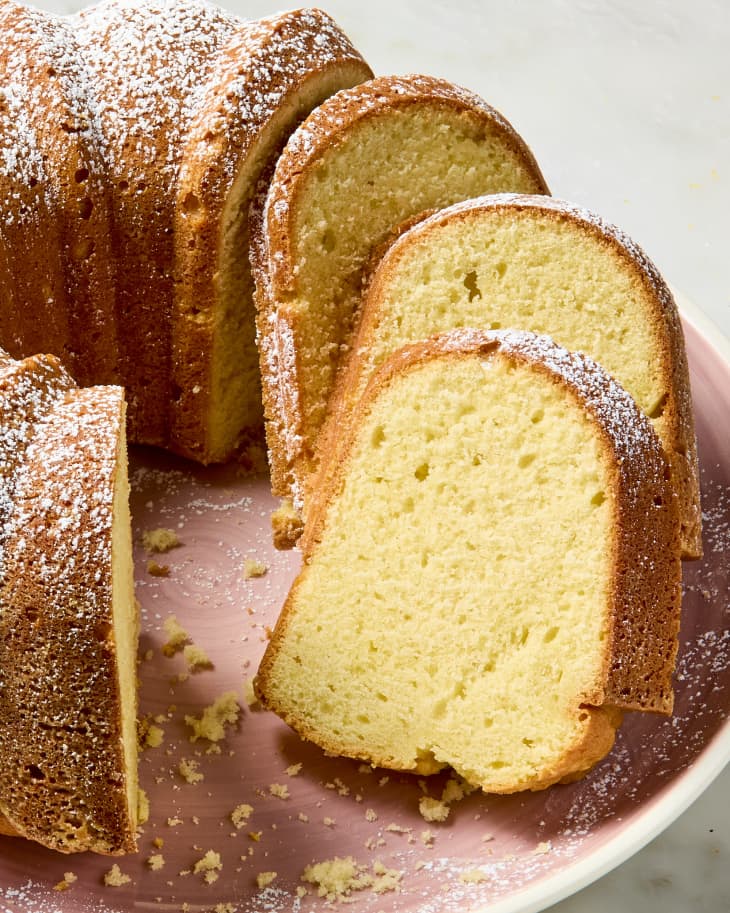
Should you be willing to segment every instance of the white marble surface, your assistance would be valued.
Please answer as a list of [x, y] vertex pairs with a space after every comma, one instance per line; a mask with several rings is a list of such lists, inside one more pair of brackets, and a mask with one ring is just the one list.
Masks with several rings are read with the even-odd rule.
[[[531, 145], [554, 194], [588, 206], [621, 226], [644, 246], [666, 277], [730, 336], [730, 8], [727, 0], [464, 0], [399, 3], [389, 0], [321, 0], [321, 5], [335, 16], [378, 73], [421, 71], [443, 76], [477, 91], [506, 115]], [[649, 913], [727, 913], [730, 909], [730, 769], [726, 769], [689, 810], [641, 852], [605, 877], [551, 908], [557, 913], [613, 913], [616, 909]], [[249, 16], [265, 15], [282, 6], [269, 0], [224, 0], [223, 5]], [[46, 0], [37, 4], [63, 12], [83, 5], [63, 0]]]

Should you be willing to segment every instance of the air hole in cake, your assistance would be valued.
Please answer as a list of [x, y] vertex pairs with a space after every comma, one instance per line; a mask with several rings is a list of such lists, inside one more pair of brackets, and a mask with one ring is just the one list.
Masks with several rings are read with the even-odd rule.
[[524, 454], [519, 457], [518, 464], [519, 468], [526, 468], [536, 459], [536, 454], [532, 453], [527, 453], [529, 454]]
[[129, 183], [125, 180], [121, 180], [118, 184], [118, 189], [123, 192], [125, 192], [129, 187]]
[[27, 619], [31, 624], [35, 623], [38, 619], [39, 615], [39, 610], [34, 607], [25, 607], [25, 614]]
[[664, 393], [654, 407], [650, 410], [648, 414], [651, 419], [657, 419], [662, 417], [668, 398], [668, 394]]
[[493, 769], [501, 769], [507, 766], [506, 762], [502, 761], [492, 761], [489, 766]]
[[523, 744], [528, 747], [533, 747], [535, 743], [535, 741], [526, 737], [525, 736], [522, 740]]
[[376, 698], [381, 701], [385, 703], [387, 703], [389, 699], [386, 695], [381, 692], [376, 692]]
[[371, 439], [372, 446], [377, 448], [380, 447], [385, 440], [385, 434], [384, 430], [381, 426], [377, 426], [374, 430]]
[[660, 507], [663, 506], [663, 499], [660, 497], [655, 497], [653, 501], [653, 502], [656, 507]]
[[364, 724], [368, 724], [370, 723], [370, 719], [364, 714], [358, 714], [357, 716], [357, 720], [362, 723]]
[[492, 330], [498, 330], [502, 328], [502, 325], [500, 321], [492, 321], [489, 325], [489, 329]]
[[45, 775], [41, 769], [35, 765], [31, 764], [26, 766], [26, 770], [30, 777], [34, 780], [45, 780]]
[[37, 186], [38, 182], [39, 181], [35, 178], [31, 177], [29, 181], [29, 186], [31, 189]]
[[178, 402], [180, 400], [182, 393], [182, 389], [177, 385], [173, 385], [171, 393], [171, 398], [174, 402]]
[[482, 299], [482, 294], [477, 283], [477, 274], [475, 270], [468, 272], [464, 279], [463, 283], [469, 294], [468, 302], [472, 302], [476, 298]]
[[600, 506], [605, 502], [606, 498], [604, 491], [597, 491], [592, 497], [590, 503], [595, 506]]
[[46, 71], [47, 76], [52, 78], [56, 76], [56, 72], [55, 68], [51, 67], [48, 67]]
[[334, 250], [335, 246], [335, 239], [334, 234], [331, 229], [327, 229], [322, 236], [321, 245], [324, 251], [330, 253]]
[[495, 276], [500, 279], [502, 279], [506, 273], [507, 269], [507, 264], [503, 261], [501, 261], [496, 264], [495, 269]]
[[74, 176], [76, 183], [84, 183], [88, 179], [89, 175], [89, 170], [86, 168], [80, 168], [76, 170], [76, 171]]
[[555, 639], [561, 629], [557, 626], [553, 626], [548, 629], [545, 633], [543, 639], [544, 643], [550, 643]]
[[92, 214], [93, 208], [93, 203], [91, 199], [86, 197], [81, 201], [80, 208], [80, 215], [83, 220], [88, 220]]
[[183, 211], [187, 214], [194, 214], [200, 210], [200, 202], [198, 198], [194, 193], [190, 192], [185, 197], [183, 201]]
[[536, 424], [543, 420], [544, 416], [544, 409], [537, 409], [531, 417], [531, 423]]
[[402, 513], [412, 513], [414, 510], [414, 503], [413, 498], [409, 497], [404, 501], [402, 509]]
[[414, 474], [415, 478], [419, 481], [424, 481], [428, 476], [430, 472], [430, 467], [428, 462], [424, 462], [415, 470]]

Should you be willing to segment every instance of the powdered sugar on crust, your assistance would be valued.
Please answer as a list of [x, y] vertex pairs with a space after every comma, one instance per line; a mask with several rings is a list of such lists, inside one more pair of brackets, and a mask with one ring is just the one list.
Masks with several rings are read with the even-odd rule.
[[18, 831], [47, 845], [64, 851], [92, 848], [113, 851], [134, 849], [134, 836], [127, 816], [114, 652], [106, 641], [112, 631], [112, 540], [113, 506], [119, 442], [123, 429], [123, 391], [116, 387], [77, 388], [53, 357], [42, 356], [5, 366], [0, 385], [2, 480], [2, 559], [0, 575], [0, 805]]

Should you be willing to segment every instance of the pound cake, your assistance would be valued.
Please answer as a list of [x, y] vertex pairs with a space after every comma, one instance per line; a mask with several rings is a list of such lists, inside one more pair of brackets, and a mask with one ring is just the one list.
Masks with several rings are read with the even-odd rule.
[[252, 209], [252, 246], [265, 416], [274, 494], [292, 499], [299, 510], [303, 483], [316, 466], [317, 441], [342, 355], [346, 351], [360, 301], [363, 271], [373, 251], [405, 218], [486, 192], [548, 193], [548, 189], [531, 152], [509, 123], [482, 99], [447, 82], [426, 76], [382, 77], [333, 96], [314, 111], [292, 135], [278, 161], [268, 191]]
[[299, 10], [248, 23], [201, 0], [107, 0], [72, 17], [59, 17], [6, 0], [0, 4], [0, 217], [0, 342], [15, 358], [41, 351], [56, 353], [80, 383], [123, 383], [128, 393], [130, 436], [135, 441], [164, 446], [205, 463], [225, 459], [263, 423], [248, 256], [248, 204], [261, 171], [278, 152], [294, 126], [328, 95], [369, 78], [372, 72], [329, 16], [317, 10]]
[[18, 362], [1, 353], [0, 372], [0, 833], [31, 839], [60, 852], [92, 851], [111, 855], [135, 850], [138, 794], [136, 748], [136, 661], [138, 618], [134, 594], [125, 437], [125, 405], [123, 391], [117, 387], [78, 388], [54, 356], [36, 356]]
[[686, 557], [699, 557], [702, 549], [698, 462], [686, 355], [680, 318], [670, 290], [644, 252], [629, 237], [594, 214], [553, 198], [504, 194], [480, 198], [451, 206], [404, 231], [386, 252], [372, 274], [346, 370], [342, 371], [321, 446], [336, 436], [375, 369], [394, 351], [404, 345], [456, 327], [518, 328], [548, 335], [572, 351], [581, 351], [599, 362], [633, 397], [652, 422], [668, 457], [679, 499], [683, 550]]
[[255, 686], [260, 699], [302, 735], [326, 750], [394, 769], [430, 773], [449, 764], [470, 783], [497, 794], [539, 788], [583, 774], [609, 751], [623, 710], [670, 712], [680, 608], [679, 521], [662, 447], [650, 423], [630, 397], [603, 369], [583, 355], [570, 354], [547, 338], [515, 331], [491, 332], [459, 329], [397, 351], [374, 375], [323, 471], [323, 484], [312, 502], [303, 543], [304, 565], [291, 590], [260, 667]]

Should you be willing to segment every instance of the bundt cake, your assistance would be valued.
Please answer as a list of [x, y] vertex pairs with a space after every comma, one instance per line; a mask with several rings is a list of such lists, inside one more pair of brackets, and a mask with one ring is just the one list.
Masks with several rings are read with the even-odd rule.
[[587, 353], [617, 379], [650, 418], [667, 454], [679, 499], [684, 554], [693, 558], [701, 555], [701, 522], [697, 454], [686, 357], [681, 323], [670, 290], [642, 250], [622, 232], [591, 213], [547, 197], [506, 195], [481, 198], [454, 205], [401, 233], [372, 274], [347, 367], [341, 372], [327, 428], [321, 435], [322, 444], [337, 435], [375, 368], [400, 346], [457, 327], [526, 329], [549, 335], [570, 350]]
[[55, 356], [38, 356], [15, 362], [4, 353], [0, 357], [0, 833], [25, 837], [62, 852], [91, 851], [114, 854], [135, 850], [138, 793], [136, 753], [136, 659], [138, 624], [134, 592], [126, 458], [124, 394], [119, 387], [77, 388]]
[[291, 136], [278, 162], [267, 193], [252, 209], [252, 260], [255, 280], [264, 404], [274, 494], [292, 498], [299, 509], [303, 482], [316, 466], [317, 441], [341, 357], [347, 346], [360, 299], [363, 270], [372, 251], [403, 218], [483, 193], [506, 191], [547, 194], [547, 186], [529, 149], [506, 120], [478, 97], [448, 83], [425, 76], [380, 78], [334, 95], [313, 112]]
[[312, 503], [303, 542], [304, 566], [293, 586], [260, 667], [255, 687], [261, 700], [303, 736], [330, 751], [391, 768], [429, 773], [449, 764], [471, 783], [496, 794], [543, 787], [584, 773], [610, 749], [622, 710], [670, 712], [680, 606], [679, 521], [662, 447], [650, 423], [620, 386], [587, 357], [568, 353], [547, 338], [514, 331], [492, 332], [457, 330], [397, 351], [372, 378], [333, 454], [323, 464], [323, 484]]
[[246, 432], [263, 424], [248, 257], [248, 204], [260, 172], [280, 149], [296, 123], [329, 94], [371, 77], [371, 71], [331, 19], [319, 10], [300, 10], [249, 23], [199, 0], [107, 0], [73, 17], [58, 17], [5, 0], [0, 4], [0, 217], [0, 342], [16, 358], [40, 351], [56, 353], [80, 383], [122, 383], [128, 391], [131, 439], [164, 446], [206, 463], [230, 457]]

